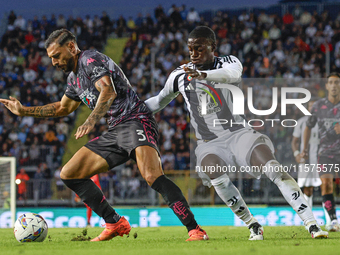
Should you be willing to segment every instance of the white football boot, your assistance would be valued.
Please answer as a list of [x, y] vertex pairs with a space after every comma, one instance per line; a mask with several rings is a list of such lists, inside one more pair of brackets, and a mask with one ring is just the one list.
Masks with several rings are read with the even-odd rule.
[[340, 232], [340, 227], [338, 222], [336, 219], [334, 220], [329, 224], [328, 223], [325, 227], [327, 231], [332, 232]]
[[263, 234], [264, 231], [262, 226], [257, 222], [254, 223], [249, 226], [250, 234], [249, 240], [253, 241], [254, 240], [262, 240], [264, 239]]
[[311, 234], [312, 238], [318, 239], [327, 238], [328, 238], [328, 232], [321, 230], [321, 229], [318, 225], [314, 224], [309, 226], [309, 233]]

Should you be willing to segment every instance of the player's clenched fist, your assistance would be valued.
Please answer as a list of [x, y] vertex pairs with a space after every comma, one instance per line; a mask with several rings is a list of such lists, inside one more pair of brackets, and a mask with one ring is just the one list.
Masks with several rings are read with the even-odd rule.
[[206, 78], [206, 73], [200, 72], [200, 71], [196, 69], [192, 69], [188, 67], [183, 67], [183, 69], [187, 74], [193, 78], [201, 80], [205, 78]]

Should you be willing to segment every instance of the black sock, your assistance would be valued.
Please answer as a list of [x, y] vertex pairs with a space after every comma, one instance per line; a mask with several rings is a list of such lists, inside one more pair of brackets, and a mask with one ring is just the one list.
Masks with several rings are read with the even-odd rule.
[[182, 224], [186, 226], [189, 231], [197, 227], [197, 223], [192, 212], [191, 211], [188, 204], [179, 187], [164, 175], [158, 177], [151, 187], [162, 195], [165, 201], [168, 205], [171, 208], [182, 223]]
[[335, 205], [334, 198], [333, 194], [327, 194], [322, 196], [323, 200], [324, 206], [328, 213], [331, 220], [331, 221], [337, 219]]
[[106, 199], [104, 195], [100, 189], [92, 180], [88, 179], [62, 179], [66, 186], [75, 192], [82, 200], [86, 204], [98, 215], [103, 218], [106, 223], [114, 223], [118, 222], [121, 217], [109, 204]]

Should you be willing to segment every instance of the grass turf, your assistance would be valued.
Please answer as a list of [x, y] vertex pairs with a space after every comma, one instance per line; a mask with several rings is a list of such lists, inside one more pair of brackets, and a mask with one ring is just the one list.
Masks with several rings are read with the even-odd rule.
[[[298, 254], [319, 255], [336, 254], [340, 254], [340, 233], [330, 233], [329, 239], [312, 239], [304, 227], [265, 227], [265, 241], [248, 241], [249, 232], [246, 227], [204, 227], [211, 239], [207, 241], [185, 242], [187, 235], [185, 228], [181, 227], [159, 227], [157, 228], [133, 228], [130, 233], [130, 236], [116, 237], [110, 241], [102, 242], [76, 241], [71, 241], [74, 237], [83, 236], [84, 229], [78, 228], [55, 228], [49, 229], [48, 236], [44, 242], [40, 243], [18, 243], [14, 237], [12, 229], [0, 229], [0, 255], [6, 255], [21, 254], [28, 255], [32, 254], [75, 255], [130, 254], [146, 255], [154, 254], [203, 254], [207, 255], [214, 254], [259, 254], [263, 255], [268, 254], [287, 254], [291, 255]], [[101, 228], [89, 228], [84, 239], [93, 238], [99, 234], [102, 230]]]

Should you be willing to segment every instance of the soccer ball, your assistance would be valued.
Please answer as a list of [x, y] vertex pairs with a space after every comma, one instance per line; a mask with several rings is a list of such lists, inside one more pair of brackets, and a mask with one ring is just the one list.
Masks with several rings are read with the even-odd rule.
[[16, 220], [14, 227], [14, 234], [17, 241], [22, 242], [42, 242], [46, 238], [48, 231], [48, 227], [46, 222], [43, 217], [37, 214], [33, 213], [26, 213], [22, 215]]

